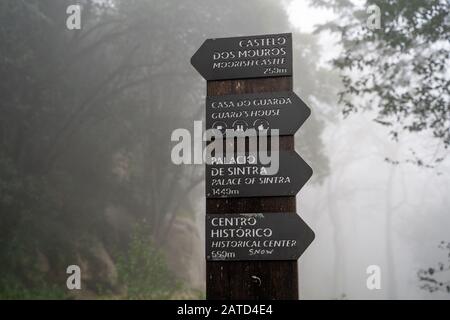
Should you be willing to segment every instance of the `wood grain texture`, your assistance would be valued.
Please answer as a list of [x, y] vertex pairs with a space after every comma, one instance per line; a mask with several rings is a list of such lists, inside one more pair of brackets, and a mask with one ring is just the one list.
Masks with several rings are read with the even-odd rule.
[[[211, 262], [207, 261], [206, 266], [206, 297], [211, 300], [236, 299], [263, 300], [261, 299], [294, 300], [298, 299], [298, 282], [297, 261], [261, 261]], [[296, 200], [294, 195], [286, 197], [225, 198], [217, 199], [206, 199], [206, 214], [270, 212], [296, 212]], [[265, 78], [238, 80], [214, 81], [207, 81], [207, 96], [216, 96], [232, 94], [245, 94], [284, 91], [292, 91], [292, 77], [276, 77], [274, 78]], [[279, 141], [280, 150], [294, 150], [294, 136], [282, 136]]]

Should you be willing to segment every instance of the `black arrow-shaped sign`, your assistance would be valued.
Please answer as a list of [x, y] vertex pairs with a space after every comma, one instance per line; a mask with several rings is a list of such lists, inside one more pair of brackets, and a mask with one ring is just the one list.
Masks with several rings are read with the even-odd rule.
[[263, 158], [256, 154], [236, 155], [221, 157], [212, 157], [206, 165], [206, 198], [260, 197], [269, 196], [295, 196], [312, 175], [312, 168], [294, 151], [272, 151], [267, 160], [261, 161]]
[[225, 133], [229, 130], [240, 131], [245, 131], [248, 129], [254, 129], [247, 132], [259, 133], [264, 131], [270, 133], [271, 129], [279, 129], [279, 135], [294, 135], [295, 133], [310, 115], [311, 111], [303, 101], [294, 92], [277, 92], [275, 93], [265, 93], [253, 94], [231, 95], [207, 97], [206, 102], [206, 129], [218, 129]]
[[206, 259], [210, 261], [262, 260], [297, 260], [312, 242], [315, 236], [314, 233], [302, 219], [296, 213], [259, 213], [257, 214], [207, 214], [205, 226], [206, 232]]
[[287, 76], [292, 76], [292, 34], [288, 33], [286, 34], [276, 34], [256, 36], [239, 37], [212, 39], [207, 39], [193, 56], [191, 59], [191, 63], [198, 72], [207, 80], [214, 80], [237, 79], [266, 77]]

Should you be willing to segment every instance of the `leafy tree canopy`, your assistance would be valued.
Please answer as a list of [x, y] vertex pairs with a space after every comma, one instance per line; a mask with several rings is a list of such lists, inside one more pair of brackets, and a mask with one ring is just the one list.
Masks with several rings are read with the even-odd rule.
[[[333, 21], [322, 25], [316, 31], [330, 30], [340, 35], [343, 49], [339, 57], [333, 60], [333, 65], [340, 70], [344, 88], [340, 93], [340, 101], [344, 106], [344, 115], [363, 110], [375, 110], [376, 114], [375, 121], [390, 128], [393, 139], [397, 139], [402, 131], [413, 132], [428, 132], [437, 139], [439, 151], [432, 161], [439, 162], [444, 159], [450, 144], [450, 76], [448, 68], [450, 64], [450, 21], [449, 16], [450, 6], [447, 0], [367, 0], [361, 5], [357, 5], [351, 0], [313, 0], [312, 4], [333, 9], [339, 17]], [[379, 29], [368, 27], [367, 20], [374, 11], [366, 11], [373, 5], [379, 6], [381, 25]], [[422, 160], [417, 160], [417, 164], [423, 164]]]

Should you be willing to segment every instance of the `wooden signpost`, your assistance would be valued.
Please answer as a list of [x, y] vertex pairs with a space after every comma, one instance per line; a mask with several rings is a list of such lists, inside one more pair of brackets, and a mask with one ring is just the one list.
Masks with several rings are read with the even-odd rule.
[[[278, 129], [280, 134], [278, 148], [269, 150], [279, 155], [279, 171], [271, 177], [262, 172], [260, 163], [239, 164], [211, 163], [206, 166], [206, 280], [206, 299], [298, 299], [298, 288], [297, 259], [314, 239], [314, 233], [296, 214], [296, 194], [312, 175], [312, 169], [295, 153], [293, 135], [310, 114], [310, 110], [292, 91], [292, 34], [273, 34], [267, 35], [206, 40], [192, 58], [191, 63], [207, 81], [206, 127], [222, 130], [230, 129], [239, 130], [254, 129], [258, 131]], [[244, 234], [236, 229], [242, 228], [246, 225]]]
[[255, 78], [278, 76], [292, 76], [292, 34], [277, 34], [271, 35], [214, 39], [207, 39], [193, 56], [191, 62], [195, 69], [208, 81], [221, 80]]
[[258, 213], [254, 214], [207, 214], [206, 219], [206, 259], [209, 261], [232, 261], [255, 260], [297, 260], [314, 239], [314, 233], [298, 215], [289, 213]]
[[268, 165], [261, 164], [251, 156], [242, 156], [242, 161], [237, 164], [235, 160], [228, 164], [226, 160], [218, 161], [223, 158], [215, 159], [221, 164], [214, 162], [206, 166], [206, 198], [246, 197], [288, 196], [295, 196], [312, 175], [312, 168], [294, 151], [273, 151], [271, 157], [277, 157], [279, 162], [279, 168], [276, 174], [270, 175], [270, 169]]
[[294, 92], [267, 92], [255, 94], [241, 95], [211, 96], [206, 98], [206, 129], [218, 129], [225, 133], [227, 129], [239, 130], [254, 129], [259, 133], [265, 130], [278, 129], [280, 135], [294, 135], [296, 132], [309, 116], [311, 111], [301, 99]]

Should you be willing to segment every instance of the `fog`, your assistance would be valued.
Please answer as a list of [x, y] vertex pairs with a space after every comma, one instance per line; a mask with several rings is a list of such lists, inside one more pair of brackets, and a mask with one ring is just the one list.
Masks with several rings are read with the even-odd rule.
[[[445, 65], [445, 70], [413, 70], [399, 63], [395, 78], [378, 74], [378, 88], [398, 88], [398, 94], [386, 95], [374, 89], [365, 96], [353, 94], [354, 112], [346, 112], [348, 105], [338, 99], [347, 88], [342, 77], [346, 70], [330, 60], [342, 57], [350, 42], [337, 32], [317, 27], [328, 22], [343, 22], [341, 17], [356, 9], [342, 6], [343, 1], [333, 1], [335, 8], [314, 8], [314, 2], [297, 0], [158, 1], [148, 0], [75, 1], [82, 6], [80, 30], [67, 30], [67, 8], [73, 0], [6, 0], [0, 4], [0, 67], [0, 198], [1, 264], [0, 299], [54, 298], [97, 299], [205, 299], [204, 219], [205, 218], [204, 165], [175, 165], [171, 158], [173, 130], [184, 128], [193, 134], [194, 121], [205, 120], [206, 82], [190, 64], [190, 58], [207, 38], [292, 32], [294, 49], [294, 91], [312, 110], [312, 115], [296, 134], [296, 150], [314, 170], [314, 176], [297, 195], [297, 211], [314, 231], [317, 237], [299, 260], [300, 299], [450, 299], [449, 245], [450, 239], [450, 164], [448, 135], [450, 118], [448, 86], [421, 74], [440, 74], [448, 82], [449, 41], [442, 43], [442, 36], [421, 35], [431, 48], [443, 46], [447, 61], [419, 46], [404, 54], [421, 54], [425, 65], [429, 60]], [[76, 264], [81, 268], [82, 290], [66, 289], [66, 267]], [[366, 55], [388, 55], [389, 41], [379, 34], [383, 45], [377, 47], [372, 43], [357, 48]], [[380, 266], [381, 288], [369, 290], [367, 267]], [[405, 106], [416, 105], [404, 92], [411, 92], [430, 108], [412, 111]], [[420, 280], [419, 271], [431, 269], [434, 281]], [[352, 69], [348, 74], [356, 78], [372, 71]], [[374, 1], [358, 1], [356, 5], [364, 10]], [[422, 121], [411, 130], [406, 127], [417, 119]], [[424, 92], [415, 91], [422, 80]]]
[[[322, 186], [308, 188], [297, 200], [300, 211], [318, 232], [316, 240], [300, 262], [300, 283], [303, 288], [303, 298], [333, 298], [345, 296], [350, 299], [378, 299], [395, 298], [399, 299], [446, 298], [445, 293], [432, 295], [420, 289], [417, 280], [417, 269], [446, 259], [446, 253], [436, 249], [440, 241], [447, 238], [449, 224], [447, 191], [449, 181], [445, 174], [438, 176], [437, 171], [448, 172], [448, 163], [443, 163], [438, 170], [421, 169], [413, 165], [393, 166], [383, 161], [387, 157], [400, 156], [408, 152], [406, 145], [386, 140], [386, 132], [364, 116], [358, 116], [345, 120], [347, 124], [330, 124], [325, 131], [324, 140], [328, 154], [331, 160], [330, 167], [331, 175], [327, 178]], [[382, 290], [368, 290], [366, 286], [366, 267], [374, 264], [382, 267]], [[319, 283], [315, 279], [328, 279]]]

